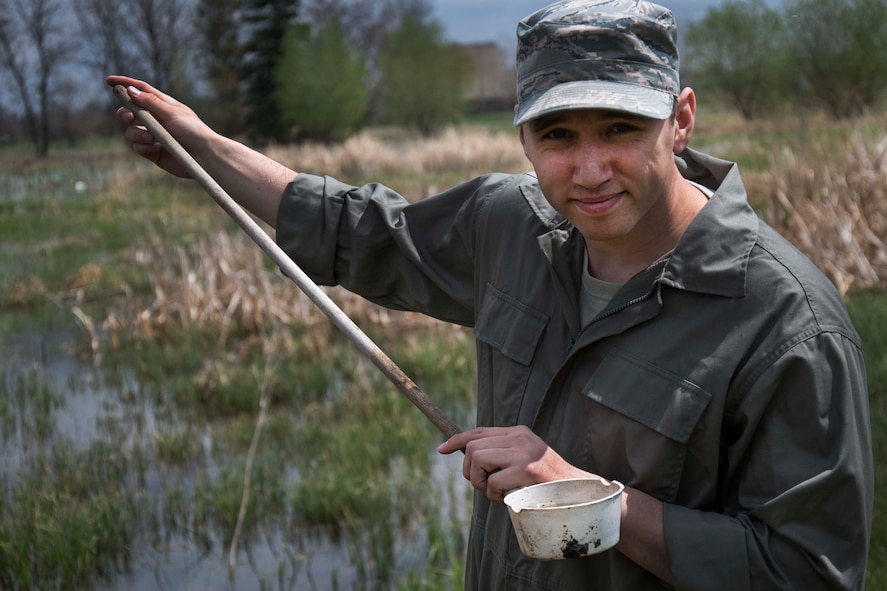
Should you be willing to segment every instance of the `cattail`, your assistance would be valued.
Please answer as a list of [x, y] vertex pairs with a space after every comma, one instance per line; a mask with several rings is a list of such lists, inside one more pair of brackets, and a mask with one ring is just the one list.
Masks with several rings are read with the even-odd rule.
[[764, 215], [765, 219], [799, 248], [833, 281], [842, 294], [855, 290], [883, 288], [887, 277], [887, 136], [872, 146], [856, 134], [842, 150], [830, 150], [823, 146], [812, 146], [799, 155], [787, 147], [772, 158], [769, 179], [771, 187]]

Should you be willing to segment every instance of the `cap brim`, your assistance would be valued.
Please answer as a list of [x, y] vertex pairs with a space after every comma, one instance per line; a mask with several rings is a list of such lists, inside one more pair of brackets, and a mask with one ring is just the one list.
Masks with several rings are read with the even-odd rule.
[[559, 111], [585, 109], [600, 109], [620, 111], [660, 120], [668, 118], [673, 113], [674, 96], [669, 93], [647, 87], [617, 82], [597, 80], [563, 82], [536, 96], [531, 97], [519, 104], [514, 120], [514, 127], [533, 119]]

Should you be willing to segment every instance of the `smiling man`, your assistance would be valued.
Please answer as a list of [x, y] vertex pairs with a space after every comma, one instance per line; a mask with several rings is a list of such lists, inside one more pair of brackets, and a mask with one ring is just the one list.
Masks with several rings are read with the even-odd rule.
[[[836, 290], [803, 255], [761, 221], [751, 209], [736, 165], [689, 149], [696, 112], [694, 91], [679, 86], [675, 22], [669, 10], [641, 0], [579, 1], [558, 2], [527, 17], [518, 26], [518, 102], [514, 121], [534, 174], [490, 174], [413, 204], [381, 185], [355, 186], [291, 170], [208, 129], [190, 109], [141, 81], [111, 75], [109, 85], [125, 84], [136, 103], [150, 110], [232, 196], [276, 228], [278, 242], [318, 283], [339, 284], [387, 307], [416, 311], [474, 328], [477, 341], [477, 426], [440, 445], [441, 454], [465, 450], [463, 473], [476, 489], [466, 568], [466, 589], [508, 590], [765, 589], [859, 589], [863, 586], [872, 515], [873, 473], [865, 371], [859, 340]], [[605, 553], [548, 563], [521, 555], [503, 500], [506, 490], [576, 476], [615, 479], [625, 484], [619, 545]], [[175, 175], [184, 173], [125, 108], [117, 112], [136, 151]]]
[[546, 115], [529, 121], [521, 127], [521, 139], [527, 156], [536, 171], [540, 187], [550, 204], [585, 237], [591, 269], [597, 279], [614, 282], [623, 282], [674, 247], [690, 222], [707, 201], [705, 193], [682, 178], [675, 164], [673, 155], [685, 149], [692, 131], [695, 109], [693, 92], [687, 88], [676, 100], [677, 115], [670, 119], [658, 120], [616, 111], [578, 110]]

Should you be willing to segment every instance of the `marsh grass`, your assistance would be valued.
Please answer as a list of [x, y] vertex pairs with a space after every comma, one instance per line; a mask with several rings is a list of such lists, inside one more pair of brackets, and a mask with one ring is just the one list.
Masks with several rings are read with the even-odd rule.
[[54, 427], [55, 411], [63, 404], [64, 396], [34, 368], [7, 367], [4, 373], [4, 396], [0, 397], [0, 435], [4, 444], [9, 444], [12, 437], [20, 441], [43, 441]]
[[329, 146], [309, 144], [297, 146], [279, 146], [268, 151], [269, 155], [301, 171], [334, 176], [354, 184], [383, 181], [410, 201], [421, 199], [475, 176], [492, 172], [522, 172], [530, 169], [514, 129], [490, 131], [488, 127], [473, 126], [461, 128], [449, 128], [436, 137], [425, 140], [414, 135], [405, 136], [401, 133], [386, 136], [370, 132], [363, 133], [337, 146]]
[[[198, 253], [190, 257], [173, 246], [156, 256], [176, 263], [152, 273], [156, 292], [181, 293], [171, 286], [185, 277], [189, 313], [183, 313], [179, 304], [162, 309], [153, 304], [134, 314], [135, 323], [117, 323], [119, 350], [110, 352], [111, 359], [131, 359], [140, 382], [154, 385], [141, 392], [158, 408], [168, 407], [190, 422], [211, 421], [212, 470], [200, 472], [191, 491], [176, 485], [164, 503], [164, 529], [189, 532], [196, 543], [230, 539], [242, 494], [243, 464], [234, 460], [242, 457], [252, 435], [260, 379], [269, 363], [275, 366], [268, 383], [274, 412], [264, 431], [252, 474], [251, 499], [244, 526], [246, 549], [261, 531], [275, 523], [288, 523], [296, 530], [336, 531], [348, 549], [359, 580], [369, 588], [386, 588], [404, 567], [394, 556], [401, 537], [435, 510], [429, 504], [429, 454], [440, 438], [396, 390], [304, 301], [285, 297], [293, 288], [280, 277], [255, 269], [269, 283], [264, 289], [242, 292], [237, 309], [210, 303], [208, 295], [250, 284], [250, 278], [229, 282], [220, 280], [220, 268], [249, 269], [236, 253], [252, 254], [245, 248], [229, 250], [224, 235], [213, 259], [201, 258], [199, 243], [180, 248]], [[472, 343], [463, 332], [420, 318], [400, 318], [335, 289], [350, 314], [375, 328], [381, 344], [447, 401], [447, 409], [465, 408], [471, 397]], [[172, 429], [155, 438], [154, 449], [159, 461], [174, 465], [201, 452], [186, 432]], [[274, 315], [301, 319], [292, 331], [268, 319], [271, 306], [262, 296], [279, 303]], [[439, 553], [463, 546], [434, 539]], [[299, 467], [287, 478], [280, 467], [289, 464]], [[407, 339], [390, 329], [410, 327]], [[420, 576], [413, 566], [402, 575]], [[229, 330], [222, 346], [217, 335]], [[417, 565], [425, 565], [424, 557], [414, 556]]]
[[825, 272], [842, 293], [883, 288], [887, 279], [887, 160], [887, 134], [876, 143], [869, 143], [857, 134], [837, 153], [823, 150], [823, 146], [815, 145], [799, 150], [785, 148], [774, 155], [770, 173], [769, 200], [765, 218], [778, 230], [789, 238]]
[[[93, 366], [116, 393], [98, 419], [96, 440], [74, 443], [52, 432], [66, 393], [36, 371], [4, 364], [0, 416], [4, 442], [23, 441], [14, 472], [4, 472], [0, 506], [0, 588], [90, 588], [98, 582], [112, 586], [115, 573], [132, 568], [138, 548], [192, 547], [203, 560], [215, 560], [230, 545], [244, 497], [244, 475], [249, 472], [249, 497], [236, 561], [250, 564], [260, 588], [292, 588], [305, 577], [313, 588], [346, 588], [344, 570], [333, 570], [329, 580], [313, 580], [312, 557], [317, 540], [331, 541], [347, 557], [358, 589], [446, 590], [460, 587], [471, 493], [459, 474], [435, 475], [434, 450], [440, 437], [428, 423], [196, 188], [185, 182], [168, 179], [113, 147], [103, 156], [45, 164], [3, 178], [17, 198], [0, 202], [0, 334], [15, 335], [28, 328], [75, 333], [75, 345], [64, 348]], [[887, 345], [879, 329], [887, 320], [879, 246], [884, 240], [883, 151], [875, 123], [858, 133], [840, 126], [780, 121], [752, 126], [724, 117], [702, 121], [701, 147], [742, 161], [757, 209], [828, 272], [846, 295], [864, 341], [869, 374], [878, 489], [883, 489], [887, 459]], [[383, 180], [412, 201], [489, 170], [517, 172], [528, 168], [514, 131], [499, 123], [494, 134], [475, 128], [449, 131], [433, 141], [421, 142], [396, 131], [364, 134], [340, 146], [274, 147], [267, 152], [301, 170], [329, 173], [356, 183]], [[473, 341], [471, 332], [416, 315], [388, 311], [334, 287], [326, 291], [458, 424], [471, 425], [474, 375]], [[887, 586], [887, 509], [877, 493], [868, 587]], [[270, 410], [251, 462], [246, 459], [256, 431], [261, 391], [269, 392]], [[256, 564], [255, 549], [274, 537], [274, 564]], [[71, 181], [87, 178], [86, 193], [71, 191]]]
[[875, 493], [873, 527], [867, 579], [867, 589], [887, 589], [887, 496], [883, 493], [887, 487], [887, 333], [884, 329], [887, 324], [887, 302], [881, 293], [860, 293], [849, 300], [848, 307], [863, 343], [869, 386], [872, 436], [875, 470]]
[[138, 496], [124, 485], [132, 468], [132, 454], [115, 446], [99, 442], [83, 452], [73, 452], [62, 444], [39, 452], [32, 462], [21, 470], [19, 478], [6, 493], [6, 499], [0, 506], [0, 582], [4, 588], [77, 588], [89, 584], [98, 577], [109, 577], [129, 565], [129, 545], [139, 532]]

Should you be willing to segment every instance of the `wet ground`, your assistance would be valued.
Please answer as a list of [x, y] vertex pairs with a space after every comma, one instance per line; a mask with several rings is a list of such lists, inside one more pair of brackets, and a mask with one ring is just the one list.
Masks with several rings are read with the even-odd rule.
[[[21, 473], [30, 467], [35, 454], [57, 446], [83, 451], [98, 441], [110, 441], [127, 448], [135, 448], [157, 435], [158, 424], [153, 406], [138, 394], [141, 387], [122, 367], [109, 372], [86, 354], [86, 335], [62, 317], [43, 323], [21, 320], [4, 323], [16, 328], [0, 336], [3, 397], [7, 402], [0, 430], [4, 451], [0, 459], [0, 477], [4, 491], [15, 487]], [[364, 562], [370, 552], [360, 549], [361, 540], [316, 528], [302, 530], [289, 527], [264, 527], [241, 546], [233, 572], [228, 569], [228, 540], [223, 539], [210, 527], [199, 536], [184, 531], [164, 532], [162, 526], [139, 534], [130, 543], [128, 564], [90, 587], [119, 591], [230, 589], [240, 591], [271, 589], [385, 589], [389, 583], [373, 582]], [[461, 456], [441, 457], [433, 453], [432, 490], [441, 489], [439, 509], [449, 521], [453, 510], [466, 515], [466, 486], [460, 477]], [[189, 472], [213, 470], [210, 424], [201, 441], [207, 464], [180, 467], [148, 466], [143, 473], [140, 498], [148, 499], [175, 481], [187, 490], [195, 484]], [[420, 523], [412, 523], [397, 535], [395, 554], [400, 570], [423, 564], [429, 554]], [[282, 466], [290, 481], [298, 476], [298, 466]], [[30, 383], [30, 399], [21, 400], [22, 382]], [[460, 506], [452, 508], [453, 498]]]

